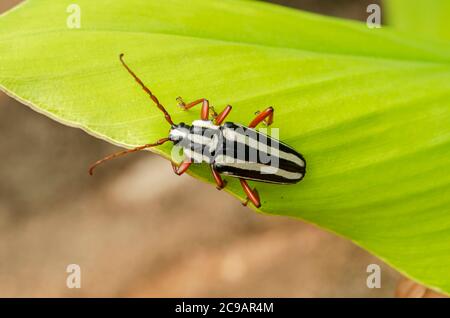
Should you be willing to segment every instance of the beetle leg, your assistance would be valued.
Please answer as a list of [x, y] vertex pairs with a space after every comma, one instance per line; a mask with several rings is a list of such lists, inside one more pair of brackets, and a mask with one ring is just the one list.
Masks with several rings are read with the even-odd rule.
[[215, 117], [215, 124], [217, 125], [221, 125], [225, 119], [231, 111], [232, 110], [232, 106], [231, 105], [227, 105], [223, 111]]
[[192, 102], [186, 104], [183, 99], [182, 97], [177, 97], [177, 101], [179, 106], [185, 110], [187, 110], [201, 103], [205, 100], [207, 100], [204, 98], [198, 99]]
[[186, 172], [192, 163], [191, 161], [184, 161], [179, 165], [177, 166], [176, 164], [172, 162], [172, 167], [175, 174], [180, 175], [181, 175]]
[[181, 97], [177, 97], [178, 105], [185, 110], [187, 110], [201, 103], [202, 103], [201, 113], [200, 113], [202, 121], [203, 120], [209, 120], [209, 114], [210, 108], [208, 99], [202, 98], [186, 104]]
[[264, 110], [264, 111], [257, 113], [257, 115], [249, 125], [249, 128], [254, 128], [260, 123], [263, 121], [264, 121], [267, 126], [271, 125], [273, 123], [273, 119], [274, 109], [271, 107], [269, 107]]
[[254, 206], [258, 208], [261, 206], [260, 199], [259, 195], [256, 189], [256, 188], [252, 190], [245, 179], [239, 178], [241, 184], [243, 188], [243, 189], [247, 196], [247, 200], [245, 202], [241, 203], [245, 206], [247, 205], [250, 200], [254, 205]]
[[217, 185], [216, 189], [221, 190], [226, 186], [226, 181], [224, 181], [221, 177], [219, 173], [214, 167], [215, 166], [211, 165], [211, 170], [214, 178]]

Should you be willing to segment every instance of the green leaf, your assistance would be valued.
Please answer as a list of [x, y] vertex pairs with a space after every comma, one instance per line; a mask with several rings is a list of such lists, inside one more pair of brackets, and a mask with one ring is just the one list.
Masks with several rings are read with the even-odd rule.
[[[314, 223], [353, 240], [410, 277], [440, 291], [450, 293], [450, 173], [450, 48], [444, 45], [423, 43], [386, 29], [370, 29], [361, 23], [329, 18], [253, 1], [209, 1], [191, 0], [187, 7], [184, 0], [156, 1], [138, 1], [77, 0], [81, 10], [81, 29], [69, 29], [66, 25], [68, 1], [30, 1], [0, 18], [0, 87], [34, 109], [68, 125], [79, 127], [96, 136], [123, 146], [140, 145], [167, 136], [169, 128], [162, 115], [120, 65], [118, 55], [123, 52], [129, 64], [147, 83], [177, 121], [189, 122], [199, 117], [199, 109], [183, 112], [176, 106], [175, 98], [182, 95], [187, 101], [206, 96], [218, 110], [229, 103], [234, 107], [229, 120], [247, 125], [256, 111], [270, 105], [275, 107], [275, 127], [280, 128], [280, 139], [301, 152], [307, 160], [308, 168], [306, 178], [297, 185], [284, 186], [256, 183], [262, 199], [261, 212], [292, 216]], [[195, 166], [190, 173], [197, 177], [212, 182], [207, 166]], [[243, 199], [243, 192], [237, 181], [230, 178], [227, 191]], [[153, 150], [169, 158], [170, 146], [166, 145]], [[105, 165], [99, 173], [108, 173]]]
[[387, 11], [387, 20], [390, 25], [405, 33], [417, 36], [427, 40], [450, 41], [450, 1], [446, 0], [385, 0], [385, 4]]

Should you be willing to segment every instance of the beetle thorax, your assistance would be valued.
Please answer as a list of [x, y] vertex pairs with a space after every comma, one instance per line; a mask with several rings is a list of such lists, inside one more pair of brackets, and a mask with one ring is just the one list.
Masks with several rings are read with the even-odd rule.
[[169, 135], [169, 139], [176, 145], [183, 148], [183, 152], [185, 159], [197, 163], [204, 162], [209, 163], [213, 163], [215, 158], [216, 153], [220, 145], [221, 135], [220, 126], [214, 125], [211, 121], [197, 120], [188, 125], [182, 123], [172, 126]]

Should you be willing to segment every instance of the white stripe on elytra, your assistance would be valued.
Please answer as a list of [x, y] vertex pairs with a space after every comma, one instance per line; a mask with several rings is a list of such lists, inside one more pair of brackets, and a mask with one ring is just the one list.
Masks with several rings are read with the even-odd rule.
[[303, 160], [295, 155], [267, 145], [248, 136], [244, 134], [237, 132], [233, 129], [225, 128], [223, 132], [224, 137], [229, 140], [234, 141], [243, 142], [241, 143], [247, 144], [251, 147], [267, 153], [270, 155], [279, 157], [280, 159], [284, 159], [295, 163], [301, 167], [306, 166]]
[[[296, 173], [287, 171], [279, 168], [273, 167], [267, 167], [266, 165], [255, 163], [251, 163], [244, 160], [238, 159], [231, 157], [222, 155], [218, 155], [215, 159], [215, 163], [219, 164], [223, 164], [223, 166], [228, 167], [238, 168], [246, 170], [250, 170], [268, 174], [268, 173], [280, 176], [284, 178], [294, 180], [303, 178], [303, 173]], [[272, 171], [267, 170], [272, 168]]]
[[191, 149], [186, 148], [182, 150], [184, 151], [183, 152], [186, 157], [196, 163], [205, 162], [209, 164], [211, 163], [211, 161], [210, 157], [206, 156], [204, 156], [201, 154], [197, 152], [191, 150]]

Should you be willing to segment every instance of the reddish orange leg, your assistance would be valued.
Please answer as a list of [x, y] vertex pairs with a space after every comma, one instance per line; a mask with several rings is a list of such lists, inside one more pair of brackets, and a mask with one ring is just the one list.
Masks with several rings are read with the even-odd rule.
[[224, 110], [215, 117], [215, 124], [217, 125], [221, 125], [225, 119], [231, 111], [232, 110], [232, 106], [231, 105], [227, 105]]
[[245, 206], [247, 205], [250, 200], [254, 205], [254, 206], [258, 208], [261, 206], [260, 199], [259, 195], [256, 189], [254, 189], [252, 190], [245, 179], [239, 178], [241, 185], [243, 188], [243, 189], [247, 196], [247, 200], [245, 202], [241, 203]]
[[211, 165], [211, 170], [214, 178], [217, 185], [216, 189], [221, 190], [226, 186], [226, 181], [223, 180], [220, 175], [218, 171]]
[[177, 100], [179, 104], [179, 106], [183, 108], [185, 110], [187, 110], [201, 103], [202, 103], [201, 114], [201, 119], [204, 120], [208, 120], [209, 118], [209, 110], [210, 112], [209, 102], [207, 99], [203, 98], [196, 100], [187, 104], [185, 103], [181, 97], [178, 97]]
[[180, 175], [181, 175], [186, 172], [192, 163], [191, 161], [184, 161], [178, 166], [172, 162], [172, 167], [175, 174]]
[[269, 107], [264, 110], [264, 111], [257, 113], [257, 115], [249, 125], [250, 128], [254, 128], [260, 123], [263, 121], [264, 121], [267, 126], [271, 125], [273, 123], [273, 119], [274, 109], [271, 107]]

